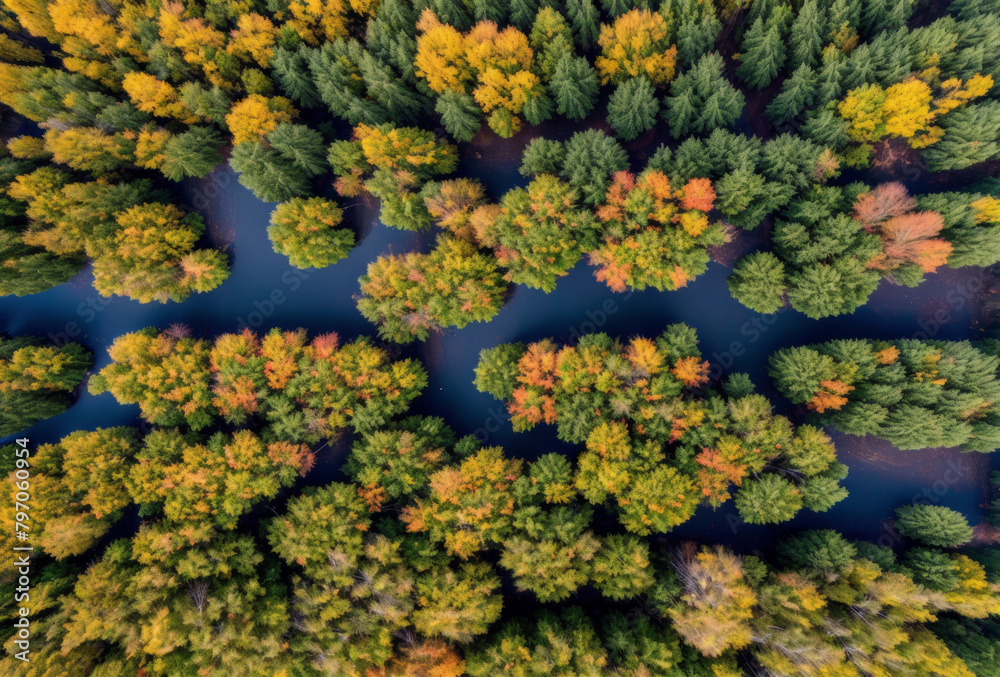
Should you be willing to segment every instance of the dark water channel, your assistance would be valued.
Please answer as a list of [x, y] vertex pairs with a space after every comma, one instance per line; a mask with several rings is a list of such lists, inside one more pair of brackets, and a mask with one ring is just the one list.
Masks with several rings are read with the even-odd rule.
[[[975, 339], [970, 305], [983, 285], [983, 271], [945, 269], [914, 290], [883, 283], [867, 305], [852, 315], [815, 321], [791, 311], [763, 317], [738, 304], [727, 292], [728, 268], [713, 262], [707, 273], [678, 292], [613, 293], [595, 279], [591, 267], [581, 263], [549, 294], [519, 286], [494, 321], [435, 336], [429, 342], [390, 350], [422, 360], [431, 375], [427, 391], [416, 403], [417, 412], [443, 416], [461, 434], [475, 433], [490, 444], [502, 445], [512, 454], [530, 458], [553, 450], [574, 455], [575, 449], [556, 440], [554, 427], [543, 427], [527, 434], [513, 434], [500, 403], [476, 391], [471, 382], [480, 349], [503, 342], [529, 341], [552, 336], [566, 341], [593, 330], [622, 336], [658, 334], [667, 323], [684, 322], [698, 329], [703, 355], [714, 364], [713, 372], [744, 371], [784, 412], [797, 416], [771, 387], [766, 374], [767, 355], [780, 347], [840, 337]], [[183, 304], [143, 304], [119, 298], [104, 299], [92, 288], [89, 270], [69, 283], [34, 296], [0, 298], [0, 329], [13, 334], [30, 333], [80, 341], [95, 351], [95, 370], [109, 363], [106, 350], [116, 336], [145, 327], [184, 323], [203, 339], [249, 326], [255, 329], [306, 327], [312, 334], [334, 330], [347, 339], [375, 332], [354, 307], [358, 278], [379, 254], [430, 248], [434, 235], [397, 231], [378, 224], [375, 210], [363, 205], [347, 208], [347, 215], [362, 241], [348, 258], [324, 270], [299, 271], [272, 250], [265, 231], [272, 205], [262, 203], [237, 183], [235, 175], [223, 165], [207, 179], [185, 186], [186, 201], [206, 217], [212, 242], [229, 250], [233, 264], [232, 277], [213, 293], [195, 295]], [[978, 523], [988, 495], [989, 456], [949, 450], [902, 452], [874, 440], [835, 435], [840, 459], [851, 468], [845, 483], [851, 496], [825, 514], [804, 512], [794, 521], [776, 528], [739, 525], [731, 502], [716, 511], [706, 507], [671, 535], [750, 548], [767, 546], [783, 533], [799, 528], [834, 527], [856, 537], [889, 538], [881, 525], [898, 505], [920, 499], [951, 506]], [[97, 398], [84, 392], [73, 408], [26, 431], [34, 444], [56, 441], [73, 430], [138, 423], [138, 407], [119, 406], [108, 393]], [[479, 176], [495, 196], [524, 180], [516, 173], [516, 162], [489, 156], [473, 147], [459, 172]], [[304, 482], [317, 485], [336, 479], [348, 439], [320, 451], [318, 465]]]

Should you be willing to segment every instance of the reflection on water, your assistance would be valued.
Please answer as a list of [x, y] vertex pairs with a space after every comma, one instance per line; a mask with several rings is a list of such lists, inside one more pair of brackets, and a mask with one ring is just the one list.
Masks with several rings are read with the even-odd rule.
[[[431, 375], [427, 391], [416, 403], [417, 412], [444, 416], [460, 434], [476, 434], [482, 440], [528, 458], [554, 450], [573, 455], [577, 450], [556, 440], [554, 427], [542, 427], [528, 434], [513, 434], [501, 404], [474, 389], [470, 380], [480, 349], [500, 343], [553, 337], [567, 342], [594, 330], [625, 336], [658, 334], [668, 322], [685, 322], [698, 330], [704, 356], [713, 364], [713, 373], [747, 371], [762, 390], [781, 407], [787, 407], [767, 381], [766, 356], [781, 347], [838, 337], [972, 339], [969, 305], [983, 286], [982, 270], [943, 270], [914, 290], [883, 283], [867, 305], [852, 315], [815, 322], [791, 310], [764, 317], [738, 304], [727, 293], [727, 268], [713, 262], [706, 274], [678, 292], [614, 293], [594, 278], [592, 268], [580, 262], [550, 295], [519, 286], [494, 321], [435, 336], [425, 344], [390, 348], [397, 355], [421, 358]], [[116, 336], [144, 327], [186, 323], [196, 336], [207, 337], [248, 327], [264, 332], [271, 327], [306, 327], [312, 334], [335, 330], [346, 338], [375, 333], [353, 305], [358, 278], [378, 255], [430, 248], [435, 236], [396, 231], [375, 223], [376, 210], [363, 205], [347, 208], [346, 216], [362, 237], [358, 247], [345, 259], [324, 270], [299, 271], [272, 250], [265, 233], [271, 208], [238, 184], [224, 166], [207, 179], [186, 186], [186, 201], [205, 215], [214, 244], [228, 247], [233, 259], [232, 277], [213, 293], [196, 295], [182, 304], [142, 304], [122, 299], [103, 299], [92, 289], [89, 270], [69, 283], [32, 297], [0, 299], [0, 328], [11, 333], [33, 333], [82, 342], [94, 350], [97, 370], [109, 362], [106, 349]], [[776, 528], [741, 525], [730, 503], [715, 511], [705, 508], [670, 536], [725, 542], [748, 548], [763, 546], [789, 530], [812, 527], [837, 528], [857, 537], [879, 537], [880, 524], [900, 504], [924, 499], [960, 510], [977, 523], [985, 500], [990, 457], [949, 450], [904, 453], [876, 440], [836, 435], [840, 458], [852, 469], [845, 483], [852, 495], [825, 514], [803, 512], [798, 519]], [[74, 408], [28, 431], [35, 444], [54, 441], [75, 429], [138, 423], [138, 407], [120, 407], [108, 393], [97, 398], [84, 393]], [[492, 163], [481, 148], [464, 162], [463, 172], [483, 177], [495, 195], [523, 181], [509, 157]], [[325, 483], [337, 478], [347, 439], [320, 451], [320, 462], [305, 483]]]

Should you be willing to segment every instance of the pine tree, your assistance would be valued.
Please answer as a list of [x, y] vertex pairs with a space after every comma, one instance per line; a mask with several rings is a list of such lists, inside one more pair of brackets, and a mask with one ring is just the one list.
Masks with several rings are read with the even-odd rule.
[[596, 72], [586, 59], [565, 55], [558, 61], [549, 85], [549, 89], [556, 104], [556, 113], [573, 120], [579, 120], [588, 116], [595, 106], [599, 88]]
[[584, 51], [589, 51], [597, 44], [600, 25], [600, 12], [593, 0], [566, 0], [566, 13], [571, 25], [578, 47]]
[[796, 69], [789, 78], [782, 83], [782, 90], [766, 108], [766, 113], [769, 120], [773, 125], [780, 125], [803, 113], [811, 107], [816, 102], [816, 73], [808, 66], [803, 64]]
[[896, 512], [897, 518], [895, 526], [903, 535], [929, 545], [950, 548], [962, 545], [972, 540], [973, 532], [966, 519], [961, 513], [943, 506], [917, 504], [897, 508]]
[[223, 160], [217, 149], [223, 144], [220, 135], [211, 128], [196, 126], [171, 138], [166, 144], [163, 150], [164, 162], [159, 170], [169, 179], [175, 181], [190, 177], [203, 177], [210, 173]]
[[755, 252], [738, 260], [728, 281], [730, 293], [736, 300], [756, 312], [768, 314], [775, 313], [783, 306], [786, 289], [785, 278], [785, 269], [783, 264], [772, 252]]
[[671, 94], [666, 100], [665, 116], [670, 123], [673, 138], [684, 138], [692, 133], [706, 135], [718, 128], [731, 126], [741, 114], [745, 99], [723, 76], [723, 63], [720, 55], [712, 53], [702, 57], [692, 69], [682, 74], [671, 83]]
[[611, 96], [608, 106], [608, 122], [617, 135], [627, 141], [631, 141], [654, 126], [659, 108], [659, 104], [652, 85], [645, 77], [640, 76], [621, 82]]
[[441, 115], [442, 123], [447, 131], [458, 141], [470, 142], [481, 127], [481, 110], [471, 96], [452, 90], [447, 90], [437, 100], [434, 110]]
[[825, 17], [821, 14], [817, 0], [805, 0], [792, 24], [789, 36], [789, 57], [788, 66], [797, 71], [803, 67], [815, 68], [819, 63], [827, 34]]
[[741, 45], [740, 65], [736, 73], [753, 89], [761, 89], [769, 85], [783, 68], [786, 56], [785, 38], [782, 25], [772, 17], [766, 23], [760, 18], [756, 18]]

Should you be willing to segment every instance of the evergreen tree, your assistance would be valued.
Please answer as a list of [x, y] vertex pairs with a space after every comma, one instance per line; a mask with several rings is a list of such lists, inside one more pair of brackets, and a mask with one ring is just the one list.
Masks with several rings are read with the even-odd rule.
[[765, 23], [759, 16], [753, 23], [741, 45], [740, 65], [736, 72], [751, 88], [760, 89], [767, 87], [783, 68], [786, 59], [785, 30], [776, 12]]
[[806, 0], [799, 10], [789, 32], [789, 45], [788, 66], [798, 71], [803, 67], [814, 68], [818, 65], [826, 38], [829, 32], [826, 28], [826, 18], [821, 12], [817, 0]]
[[780, 125], [798, 116], [810, 108], [816, 102], [816, 73], [808, 66], [804, 64], [798, 67], [789, 78], [783, 81], [781, 91], [766, 108], [766, 114], [770, 122], [774, 125]]
[[439, 97], [435, 105], [435, 111], [441, 115], [442, 123], [446, 129], [457, 141], [470, 142], [481, 127], [481, 111], [479, 107], [471, 96], [452, 90], [448, 90]]
[[646, 77], [639, 76], [625, 81], [618, 85], [611, 97], [608, 106], [608, 122], [617, 135], [627, 141], [631, 141], [654, 126], [659, 108], [659, 103], [654, 94], [653, 86]]
[[186, 131], [171, 138], [163, 148], [164, 162], [160, 170], [169, 180], [178, 181], [190, 177], [204, 177], [223, 161], [218, 149], [222, 142], [221, 138], [215, 130], [207, 127], [191, 127]]
[[724, 78], [722, 57], [712, 52], [704, 56], [689, 70], [671, 82], [671, 95], [666, 98], [664, 115], [670, 124], [671, 133], [674, 138], [683, 138], [693, 134], [706, 135], [718, 128], [731, 126], [741, 114], [745, 100], [743, 95]]
[[599, 88], [596, 72], [586, 59], [573, 57], [567, 54], [559, 60], [552, 75], [549, 88], [556, 105], [556, 112], [560, 115], [576, 120], [586, 118], [594, 108]]
[[784, 304], [784, 297], [787, 289], [785, 281], [785, 266], [772, 252], [755, 252], [740, 259], [733, 268], [733, 272], [728, 281], [728, 285], [733, 298], [756, 312], [770, 314], [777, 312]]
[[961, 513], [943, 506], [917, 504], [897, 508], [896, 528], [905, 536], [929, 545], [948, 548], [962, 545], [972, 540], [973, 532], [966, 519]]

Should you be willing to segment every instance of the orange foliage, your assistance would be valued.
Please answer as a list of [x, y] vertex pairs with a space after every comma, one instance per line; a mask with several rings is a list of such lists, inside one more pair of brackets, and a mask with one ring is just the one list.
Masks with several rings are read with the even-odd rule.
[[890, 182], [878, 186], [868, 193], [860, 196], [854, 207], [854, 218], [860, 222], [867, 230], [871, 231], [875, 225], [890, 217], [906, 213], [916, 207], [916, 201], [908, 192], [904, 185], [898, 182]]
[[705, 212], [709, 212], [713, 207], [714, 201], [716, 194], [710, 180], [702, 178], [696, 178], [688, 181], [685, 185], [683, 191], [683, 196], [680, 203], [683, 210], [689, 210], [696, 209]]
[[900, 352], [895, 346], [891, 346], [875, 353], [875, 360], [881, 364], [886, 365], [894, 364], [898, 359]]
[[708, 361], [699, 361], [699, 358], [695, 356], [688, 356], [677, 360], [671, 372], [688, 387], [699, 387], [707, 383], [709, 379], [708, 373], [710, 365]]
[[944, 228], [943, 218], [939, 213], [927, 211], [905, 214], [892, 217], [882, 226], [883, 250], [890, 264], [895, 262], [894, 268], [904, 262], [919, 264], [925, 272], [932, 272], [945, 263], [952, 250], [952, 245], [944, 239], [934, 237]]
[[846, 384], [839, 380], [834, 379], [820, 382], [822, 387], [807, 404], [807, 408], [815, 411], [819, 413], [824, 413], [827, 409], [834, 410], [839, 409], [848, 402], [848, 399], [844, 396], [855, 388]]

